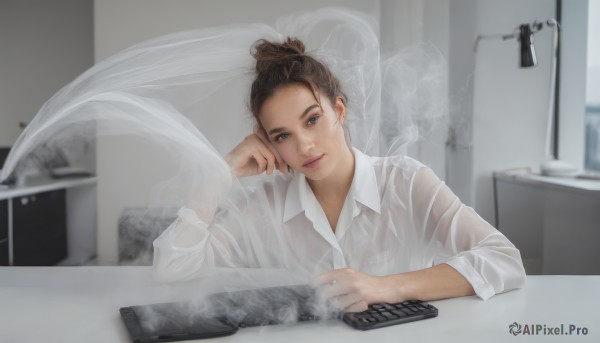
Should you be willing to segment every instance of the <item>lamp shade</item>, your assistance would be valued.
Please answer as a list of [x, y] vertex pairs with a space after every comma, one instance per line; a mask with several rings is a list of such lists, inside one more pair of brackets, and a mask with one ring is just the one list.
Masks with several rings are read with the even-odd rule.
[[536, 57], [535, 50], [532, 40], [533, 33], [530, 24], [524, 24], [519, 26], [520, 32], [519, 36], [520, 46], [520, 62], [519, 66], [522, 68], [531, 67], [537, 65], [537, 61]]

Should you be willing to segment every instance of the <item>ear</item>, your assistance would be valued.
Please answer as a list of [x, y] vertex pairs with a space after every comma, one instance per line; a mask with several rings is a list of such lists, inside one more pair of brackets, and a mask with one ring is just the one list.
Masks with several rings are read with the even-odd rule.
[[341, 97], [337, 97], [336, 100], [334, 107], [335, 111], [338, 115], [338, 116], [340, 123], [343, 123], [345, 120], [346, 112], [346, 108], [343, 101]]

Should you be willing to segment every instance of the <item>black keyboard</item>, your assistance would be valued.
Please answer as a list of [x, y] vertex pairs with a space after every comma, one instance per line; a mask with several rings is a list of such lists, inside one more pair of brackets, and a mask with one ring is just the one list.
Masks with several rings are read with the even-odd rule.
[[383, 303], [370, 305], [368, 310], [362, 312], [344, 313], [342, 316], [342, 320], [349, 325], [357, 329], [364, 330], [368, 330], [420, 320], [438, 316], [438, 309], [432, 305], [422, 301], [416, 300], [393, 304]]
[[201, 301], [154, 304], [125, 307], [120, 309], [122, 319], [131, 337], [133, 342], [163, 342], [215, 337], [234, 334], [239, 328], [277, 324], [288, 324], [300, 321], [312, 321], [322, 319], [339, 318], [356, 329], [367, 330], [429, 318], [437, 316], [438, 310], [432, 305], [419, 301], [411, 301], [395, 304], [371, 304], [366, 312], [344, 313], [330, 308], [317, 299], [314, 290], [305, 285], [297, 286], [275, 287], [214, 294]]

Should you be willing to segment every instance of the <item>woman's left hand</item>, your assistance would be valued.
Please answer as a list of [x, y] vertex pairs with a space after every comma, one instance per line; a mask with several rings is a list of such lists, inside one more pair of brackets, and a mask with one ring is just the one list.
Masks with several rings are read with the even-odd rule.
[[384, 302], [391, 303], [399, 302], [404, 300], [400, 295], [400, 285], [396, 284], [395, 279], [384, 276], [373, 276], [348, 268], [344, 268], [331, 271], [320, 275], [314, 278], [310, 284], [312, 287], [317, 289], [317, 294], [329, 301], [331, 305], [348, 312], [358, 312], [367, 310], [369, 304]]

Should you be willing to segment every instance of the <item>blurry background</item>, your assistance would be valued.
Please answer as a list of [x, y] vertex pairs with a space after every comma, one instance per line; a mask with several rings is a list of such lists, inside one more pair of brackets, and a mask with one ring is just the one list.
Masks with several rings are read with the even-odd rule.
[[[411, 155], [430, 166], [466, 204], [472, 206], [485, 219], [499, 228], [520, 248], [529, 273], [587, 274], [600, 272], [598, 253], [600, 220], [597, 213], [600, 206], [600, 181], [562, 185], [542, 180], [519, 182], [510, 178], [495, 184], [492, 173], [515, 169], [536, 169], [545, 159], [545, 138], [550, 98], [551, 52], [551, 30], [545, 29], [533, 36], [539, 65], [525, 70], [518, 67], [518, 43], [515, 39], [482, 41], [475, 52], [474, 45], [477, 36], [510, 33], [521, 24], [556, 17], [562, 25], [558, 83], [559, 114], [558, 145], [560, 158], [590, 172], [600, 170], [600, 41], [600, 1], [512, 0], [381, 0], [377, 1], [341, 0], [314, 1], [238, 0], [207, 1], [187, 0], [0, 0], [0, 146], [4, 155], [44, 102], [63, 86], [94, 64], [131, 45], [166, 33], [236, 23], [264, 22], [272, 25], [278, 17], [300, 11], [308, 11], [328, 6], [343, 6], [369, 14], [379, 21], [382, 53], [394, 51], [422, 42], [432, 42], [449, 62], [448, 92], [450, 125], [437, 127], [411, 148]], [[146, 206], [144, 190], [165, 176], [161, 166], [168, 158], [138, 142], [120, 139], [99, 139], [95, 146], [87, 148], [88, 159], [84, 164], [97, 177], [85, 184], [86, 190], [67, 193], [66, 220], [70, 231], [83, 231], [78, 225], [86, 226], [86, 236], [68, 243], [86, 245], [89, 256], [61, 263], [123, 264], [123, 252], [119, 257], [119, 225]], [[26, 206], [33, 198], [7, 194], [11, 189], [0, 189], [0, 223], [8, 222], [16, 203]], [[228, 151], [249, 131], [248, 122], [233, 126], [231, 135], [215, 144], [220, 151]], [[9, 244], [20, 228], [11, 222], [12, 228], [0, 231], [0, 253], [7, 256], [18, 253]], [[547, 203], [554, 203], [566, 212], [557, 214], [567, 219], [556, 227], [556, 218], [549, 217]], [[37, 237], [33, 234], [22, 238], [21, 246]], [[33, 217], [32, 228], [45, 226]], [[567, 208], [569, 203], [578, 205], [574, 213]], [[214, 120], [225, 120], [224, 113], [215, 116]]]

